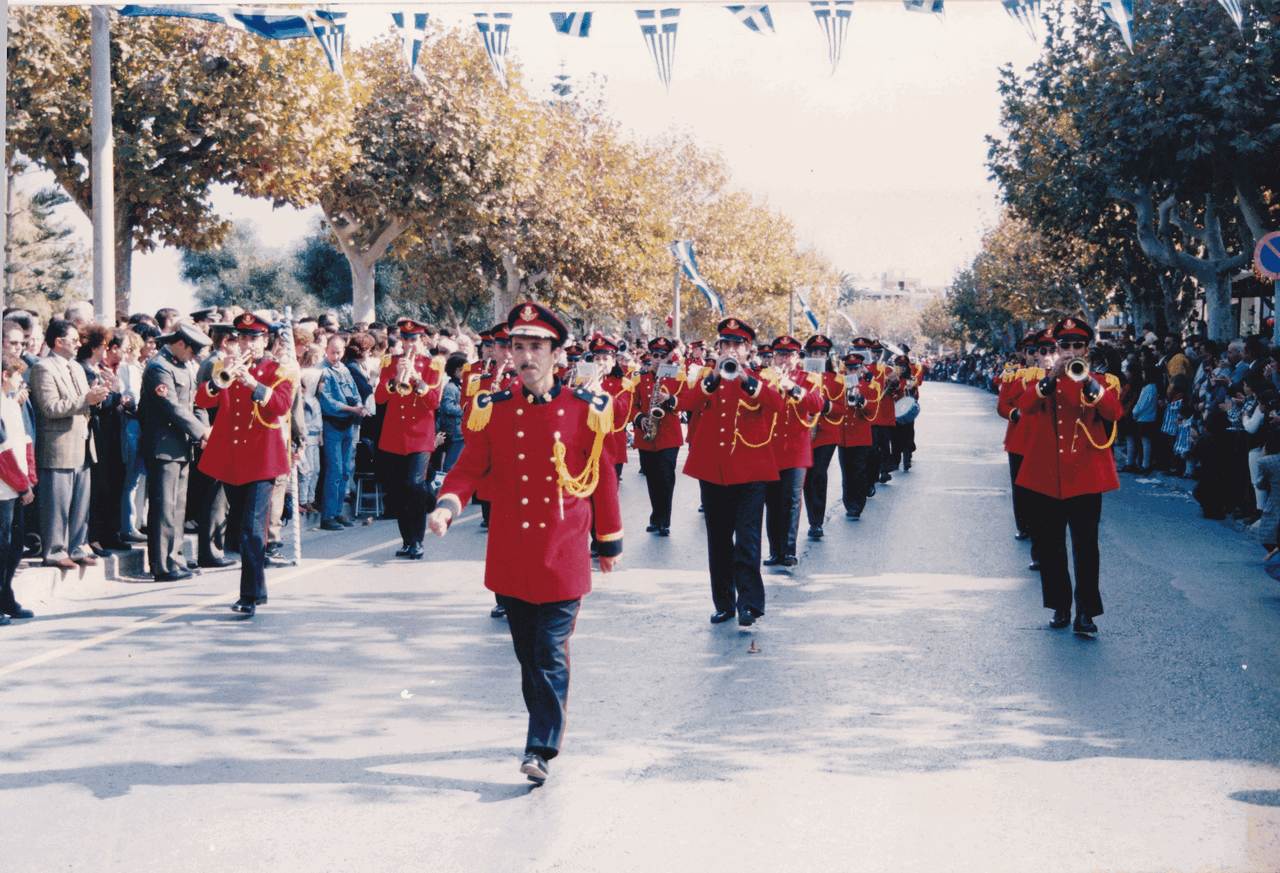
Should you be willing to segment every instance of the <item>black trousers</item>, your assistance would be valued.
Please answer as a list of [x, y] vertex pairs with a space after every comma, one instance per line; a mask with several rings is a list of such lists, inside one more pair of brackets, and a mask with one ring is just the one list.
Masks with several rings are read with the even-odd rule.
[[13, 592], [12, 583], [14, 575], [24, 549], [24, 529], [20, 501], [16, 497], [6, 500], [0, 500], [0, 576], [0, 612], [15, 612], [19, 607]]
[[516, 656], [521, 668], [522, 691], [529, 717], [525, 752], [537, 753], [549, 761], [559, 753], [565, 729], [570, 672], [568, 641], [573, 632], [580, 604], [578, 599], [540, 604], [535, 604], [509, 596], [498, 595], [496, 600], [506, 608], [508, 624]]
[[258, 598], [266, 596], [265, 579], [265, 546], [272, 499], [274, 480], [256, 480], [240, 485], [225, 485], [229, 508], [229, 516], [238, 519], [238, 538], [241, 560], [240, 596], [244, 598]]
[[1029, 534], [1031, 530], [1031, 523], [1029, 511], [1027, 507], [1028, 496], [1028, 490], [1015, 484], [1024, 459], [1023, 455], [1010, 452], [1007, 453], [1010, 472], [1010, 477], [1012, 489], [1012, 502], [1016, 528], [1020, 534]]
[[765, 527], [771, 556], [796, 556], [797, 535], [803, 496], [806, 468], [797, 467], [779, 470], [779, 481], [765, 483]]
[[869, 481], [878, 481], [880, 475], [890, 472], [892, 467], [891, 448], [891, 436], [892, 426], [884, 425], [872, 425], [874, 453], [873, 457], [874, 463], [869, 463], [868, 467], [874, 469], [875, 475], [871, 476], [869, 471]]
[[827, 496], [828, 474], [831, 459], [837, 446], [831, 444], [813, 448], [813, 464], [806, 472], [804, 480], [803, 491], [807, 517], [811, 526], [822, 526], [825, 520]]
[[[198, 470], [199, 452], [191, 465], [188, 487], [196, 510], [195, 515], [197, 526], [198, 559], [204, 561], [221, 557], [226, 545], [225, 541], [228, 519], [228, 505], [224, 484]], [[304, 495], [299, 498], [305, 503], [309, 498]]]
[[186, 559], [183, 544], [190, 462], [145, 458], [148, 501], [148, 560], [152, 574], [180, 574], [186, 572]]
[[1098, 538], [1102, 501], [1102, 494], [1086, 494], [1061, 500], [1027, 489], [1028, 503], [1032, 524], [1032, 541], [1039, 561], [1044, 607], [1057, 610], [1070, 610], [1073, 602], [1072, 579], [1068, 567], [1066, 535], [1070, 529], [1075, 577], [1074, 601], [1077, 613], [1092, 616], [1103, 615], [1103, 609], [1099, 589], [1100, 560]]
[[765, 482], [753, 482], [731, 485], [719, 485], [703, 481], [700, 485], [707, 534], [709, 565], [713, 602], [718, 612], [740, 612], [749, 607], [759, 613], [764, 613], [765, 597], [763, 581], [760, 570], [761, 558], [760, 552], [764, 505]]
[[912, 456], [916, 449], [914, 438], [914, 422], [903, 424], [896, 424], [890, 428], [890, 440], [891, 452], [890, 467], [896, 470], [905, 461], [906, 467], [910, 465]]
[[842, 473], [843, 491], [843, 503], [846, 510], [863, 510], [866, 504], [868, 489], [868, 478], [866, 474], [868, 466], [868, 458], [872, 451], [872, 446], [857, 446], [853, 447], [839, 447], [839, 461]]
[[400, 533], [404, 544], [420, 543], [424, 540], [427, 515], [434, 509], [435, 499], [429, 488], [426, 476], [431, 453], [419, 452], [402, 455], [384, 452], [390, 487], [389, 499], [394, 507]]
[[638, 450], [641, 469], [645, 476], [651, 505], [650, 524], [670, 528], [673, 496], [676, 479], [676, 465], [680, 447], [673, 447], [656, 451]]

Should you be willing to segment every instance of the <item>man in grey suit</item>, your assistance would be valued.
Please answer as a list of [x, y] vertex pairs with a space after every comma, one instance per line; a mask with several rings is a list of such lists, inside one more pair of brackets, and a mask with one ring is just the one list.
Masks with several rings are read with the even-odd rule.
[[192, 324], [179, 323], [172, 334], [160, 338], [161, 348], [148, 364], [144, 372], [140, 391], [138, 416], [141, 423], [140, 454], [145, 458], [148, 490], [148, 556], [151, 570], [156, 582], [170, 582], [190, 577], [182, 541], [190, 466], [194, 444], [202, 441], [209, 431], [206, 411], [194, 409], [196, 381], [189, 363], [213, 341]]
[[110, 391], [104, 379], [90, 389], [84, 370], [74, 359], [80, 343], [79, 332], [72, 322], [54, 319], [49, 326], [44, 337], [51, 353], [35, 363], [31, 375], [30, 398], [36, 411], [36, 461], [41, 485], [40, 522], [44, 564], [68, 569], [97, 563], [87, 544], [90, 485], [87, 461], [95, 459], [95, 450], [89, 432], [90, 408], [106, 399]]

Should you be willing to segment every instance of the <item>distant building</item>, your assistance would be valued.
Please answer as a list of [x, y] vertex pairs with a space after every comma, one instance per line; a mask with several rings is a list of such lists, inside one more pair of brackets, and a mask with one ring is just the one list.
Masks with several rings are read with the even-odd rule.
[[876, 274], [869, 278], [854, 275], [851, 284], [861, 298], [874, 300], [905, 299], [922, 308], [945, 296], [948, 290], [946, 287], [925, 287], [919, 278], [908, 277], [902, 270]]

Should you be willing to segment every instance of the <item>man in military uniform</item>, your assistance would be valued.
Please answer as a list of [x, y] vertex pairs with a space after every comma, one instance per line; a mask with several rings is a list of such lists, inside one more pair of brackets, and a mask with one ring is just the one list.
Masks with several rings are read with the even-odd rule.
[[189, 365], [212, 340], [194, 325], [179, 323], [173, 334], [160, 338], [162, 347], [144, 369], [138, 405], [141, 434], [139, 450], [146, 464], [148, 499], [148, 559], [154, 579], [159, 582], [177, 581], [191, 576], [183, 548], [183, 535], [189, 473], [193, 445], [201, 442], [209, 431], [205, 410], [194, 409], [195, 379]]
[[812, 464], [806, 471], [803, 486], [804, 501], [809, 524], [808, 537], [815, 540], [823, 537], [827, 500], [827, 491], [830, 462], [840, 442], [840, 428], [843, 415], [844, 378], [832, 368], [830, 357], [833, 344], [830, 338], [821, 334], [814, 334], [806, 340], [804, 347], [806, 358], [823, 360], [825, 369], [820, 375], [816, 390], [824, 402], [825, 411], [820, 413], [812, 431]]
[[269, 325], [252, 313], [242, 313], [232, 324], [243, 339], [248, 362], [235, 359], [224, 365], [212, 379], [197, 388], [196, 406], [219, 409], [199, 465], [204, 472], [224, 484], [230, 507], [229, 516], [238, 520], [241, 561], [240, 598], [231, 608], [235, 612], [251, 617], [258, 606], [267, 603], [265, 583], [265, 547], [274, 480], [289, 471], [289, 433], [285, 428], [293, 402], [297, 371], [266, 356]]
[[601, 468], [614, 414], [609, 397], [583, 388], [568, 390], [554, 375], [556, 353], [567, 337], [566, 327], [553, 313], [536, 303], [522, 303], [512, 310], [508, 322], [520, 385], [477, 397], [466, 446], [442, 485], [437, 507], [428, 520], [431, 530], [442, 537], [482, 480], [486, 483], [493, 505], [485, 568], [485, 584], [505, 606], [515, 652], [521, 667], [523, 694], [530, 717], [521, 772], [538, 785], [548, 776], [548, 761], [558, 755], [564, 734], [569, 676], [568, 644], [583, 596], [591, 590], [590, 528], [594, 516], [601, 571], [609, 572], [617, 565], [622, 549], [622, 530], [615, 475]]
[[[1040, 331], [1029, 333], [1021, 343], [1023, 360], [1020, 367], [1017, 361], [1011, 361], [1002, 376], [997, 399], [997, 412], [1008, 421], [1004, 441], [1009, 467], [1016, 532], [1015, 538], [1021, 541], [1030, 540], [1032, 525], [1026, 489], [1018, 485], [1017, 481], [1026, 450], [1027, 429], [1022, 425], [1017, 403], [1030, 385], [1036, 383], [1046, 375], [1040, 367], [1042, 351], [1045, 358], [1052, 358], [1056, 350], [1051, 327]], [[1031, 570], [1039, 570], [1033, 545]]]
[[878, 395], [878, 390], [867, 373], [861, 354], [851, 353], [843, 359], [843, 395], [839, 406], [843, 411], [838, 439], [839, 451], [838, 457], [842, 473], [842, 497], [847, 519], [859, 519], [866, 506], [868, 490], [871, 485], [867, 472], [873, 450], [873, 427], [871, 422], [870, 401]]
[[[710, 622], [722, 623], [737, 615], [740, 626], [749, 626], [765, 612], [765, 594], [761, 572], [760, 544], [766, 482], [778, 481], [778, 467], [770, 442], [774, 417], [783, 411], [784, 397], [765, 380], [755, 378], [747, 370], [756, 333], [748, 323], [729, 317], [718, 324], [720, 358], [711, 375], [688, 387], [678, 401], [677, 409], [684, 411], [702, 410], [703, 417], [690, 449], [683, 473], [699, 480], [707, 533], [710, 578], [715, 611]], [[658, 402], [666, 402], [666, 394], [658, 393]]]
[[403, 546], [395, 555], [421, 561], [424, 555], [423, 542], [427, 514], [434, 502], [426, 478], [430, 457], [435, 447], [435, 411], [439, 406], [445, 380], [443, 367], [426, 352], [424, 324], [402, 317], [396, 324], [405, 350], [401, 354], [385, 358], [375, 392], [375, 403], [387, 406], [378, 448], [391, 460], [387, 467], [391, 490], [389, 497], [397, 507], [397, 518]]
[[671, 413], [685, 385], [685, 370], [681, 366], [676, 375], [658, 379], [659, 368], [671, 361], [677, 345], [669, 339], [658, 337], [649, 342], [648, 347], [653, 357], [651, 372], [642, 373], [633, 395], [632, 417], [635, 431], [633, 443], [639, 455], [641, 471], [645, 477], [651, 508], [650, 519], [646, 531], [669, 537], [677, 458], [684, 439], [679, 417]]
[[796, 544], [806, 470], [811, 466], [813, 460], [811, 429], [827, 405], [820, 392], [820, 375], [807, 373], [799, 367], [800, 343], [794, 337], [784, 335], [776, 338], [772, 344], [773, 369], [769, 373], [771, 383], [782, 391], [786, 399], [783, 411], [778, 413], [771, 443], [777, 464], [779, 480], [767, 483], [765, 489], [765, 525], [770, 554], [763, 563], [769, 566], [780, 565], [790, 567], [798, 565]]
[[639, 379], [627, 376], [617, 363], [618, 344], [602, 335], [597, 335], [589, 341], [589, 350], [601, 376], [600, 383], [602, 391], [611, 397], [616, 415], [611, 440], [611, 454], [617, 475], [621, 477], [623, 467], [628, 461], [626, 428], [629, 420], [624, 412], [632, 407], [632, 396]]
[[1066, 549], [1066, 531], [1070, 528], [1075, 574], [1075, 633], [1097, 633], [1093, 619], [1104, 612], [1099, 589], [1100, 561], [1098, 535], [1103, 493], [1120, 488], [1111, 448], [1117, 422], [1124, 412], [1119, 397], [1119, 380], [1114, 375], [1089, 373], [1089, 346], [1095, 335], [1092, 327], [1084, 320], [1068, 317], [1053, 328], [1058, 353], [1044, 377], [1027, 388], [1017, 403], [1022, 427], [1027, 427], [1026, 453], [1016, 483], [1028, 489], [1033, 542], [1039, 558], [1044, 607], [1055, 610], [1049, 626], [1060, 629], [1070, 623], [1073, 594]]
[[[197, 529], [197, 564], [205, 568], [220, 568], [234, 565], [236, 561], [225, 556], [228, 503], [223, 484], [201, 472], [198, 466], [204, 449], [198, 446], [194, 450], [193, 464], [189, 467], [189, 489], [194, 492], [192, 501], [194, 505]], [[212, 340], [212, 351], [201, 361], [196, 380], [196, 386], [208, 382], [219, 363], [242, 355], [240, 339], [231, 323], [213, 323], [208, 333]], [[217, 412], [216, 407], [204, 411], [208, 416], [209, 427], [213, 425]]]

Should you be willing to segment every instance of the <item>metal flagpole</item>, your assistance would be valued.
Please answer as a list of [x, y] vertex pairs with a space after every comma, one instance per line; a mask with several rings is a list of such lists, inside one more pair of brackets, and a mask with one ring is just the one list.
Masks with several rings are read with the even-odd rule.
[[[298, 464], [292, 459], [292, 419], [290, 416], [290, 425], [286, 430], [286, 438], [290, 456], [290, 471], [289, 492], [292, 497], [293, 507], [293, 562], [300, 565], [302, 558], [301, 530], [303, 522], [303, 515], [299, 498], [299, 477]], [[284, 309], [284, 328], [282, 332], [285, 340], [285, 347], [282, 351], [282, 356], [286, 365], [293, 369], [296, 378], [294, 399], [302, 389], [300, 367], [297, 357], [292, 328], [292, 307], [287, 305]]]
[[110, 41], [110, 8], [106, 6], [92, 6], [91, 11], [91, 137], [92, 217], [94, 252], [93, 290], [95, 314], [104, 324], [113, 324], [115, 315], [114, 185], [112, 125]]
[[[7, 93], [7, 28], [8, 4], [5, 0], [3, 21], [0, 21], [0, 79], [4, 86], [4, 93]], [[7, 100], [0, 102], [0, 141], [0, 156], [7, 155]], [[0, 174], [0, 201], [7, 204], [10, 192], [7, 187], [9, 183], [7, 161], [0, 161], [0, 163], [5, 163], [4, 172]], [[0, 211], [0, 240], [7, 240], [7, 208]], [[0, 308], [6, 306], [4, 283], [0, 283]]]
[[681, 339], [681, 266], [677, 259], [674, 274], [674, 285], [673, 292], [674, 304], [673, 308], [674, 316], [673, 326], [674, 332], [674, 338], [678, 343]]
[[795, 292], [794, 288], [790, 291], [789, 306], [788, 335], [794, 335], [794, 312]]

